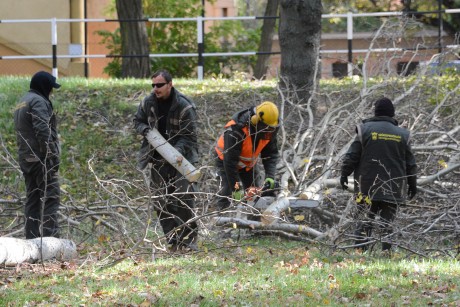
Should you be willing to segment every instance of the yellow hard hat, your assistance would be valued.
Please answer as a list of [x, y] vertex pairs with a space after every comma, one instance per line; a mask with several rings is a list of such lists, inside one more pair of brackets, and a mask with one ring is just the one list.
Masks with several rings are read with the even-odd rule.
[[277, 106], [272, 102], [268, 101], [264, 101], [256, 107], [255, 115], [253, 116], [252, 116], [251, 120], [252, 124], [256, 125], [257, 123], [261, 122], [268, 126], [273, 128], [278, 127], [279, 123], [279, 112]]

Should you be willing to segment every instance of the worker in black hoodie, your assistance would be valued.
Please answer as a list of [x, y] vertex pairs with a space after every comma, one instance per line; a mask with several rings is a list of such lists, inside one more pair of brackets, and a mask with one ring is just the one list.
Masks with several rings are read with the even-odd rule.
[[21, 99], [15, 108], [14, 117], [18, 148], [19, 164], [25, 179], [27, 197], [24, 211], [25, 215], [25, 235], [27, 240], [38, 237], [59, 236], [57, 212], [60, 204], [60, 188], [58, 178], [58, 172], [60, 161], [60, 147], [58, 137], [56, 118], [49, 96], [54, 88], [59, 88], [60, 84], [56, 83], [56, 78], [47, 72], [40, 71], [33, 76], [30, 83], [30, 89]]

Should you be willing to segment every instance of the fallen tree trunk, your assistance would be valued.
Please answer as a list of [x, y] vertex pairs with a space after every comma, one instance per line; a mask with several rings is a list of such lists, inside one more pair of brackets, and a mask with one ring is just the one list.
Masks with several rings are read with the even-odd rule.
[[285, 197], [283, 197], [274, 202], [270, 205], [268, 207], [263, 213], [261, 217], [262, 224], [265, 225], [269, 225], [275, 223], [280, 217], [281, 212], [285, 211], [289, 206], [289, 200]]
[[7, 265], [16, 265], [25, 262], [34, 263], [40, 260], [46, 260], [55, 259], [61, 261], [67, 261], [76, 258], [77, 254], [76, 246], [74, 242], [70, 240], [51, 237], [38, 238], [27, 240], [9, 237], [0, 237], [0, 264]]
[[294, 197], [282, 197], [271, 203], [268, 207], [266, 207], [262, 214], [261, 218], [261, 222], [265, 225], [272, 224], [280, 220], [281, 213], [285, 211], [289, 208], [316, 208], [319, 204], [319, 202], [315, 200], [301, 199]]
[[260, 222], [240, 219], [227, 217], [216, 217], [216, 226], [236, 225], [241, 228], [264, 230], [270, 231], [268, 230], [284, 231], [290, 233], [295, 233], [307, 235], [314, 238], [321, 237], [325, 234], [314, 229], [307, 226], [293, 224], [277, 223], [266, 225]]

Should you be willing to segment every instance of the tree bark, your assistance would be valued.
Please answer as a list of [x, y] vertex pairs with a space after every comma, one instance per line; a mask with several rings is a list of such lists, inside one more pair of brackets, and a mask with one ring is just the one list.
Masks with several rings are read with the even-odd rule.
[[122, 50], [122, 55], [127, 56], [122, 58], [122, 77], [125, 78], [131, 77], [136, 78], [143, 78], [150, 77], [150, 72], [149, 45], [145, 22], [134, 21], [143, 18], [142, 0], [116, 0], [116, 5], [118, 17], [121, 20], [125, 20], [120, 22], [120, 27]]
[[[260, 44], [259, 45], [259, 53], [268, 53], [272, 51], [273, 37], [276, 22], [276, 18], [265, 18], [263, 22]], [[257, 60], [256, 65], [254, 71], [254, 77], [257, 79], [262, 79], [265, 75], [267, 71], [268, 63], [271, 54], [259, 54]], [[266, 6], [265, 17], [272, 17], [278, 15], [278, 9], [280, 0], [268, 0]]]
[[282, 0], [280, 4], [280, 15], [279, 38], [281, 53], [281, 73], [280, 86], [283, 91], [291, 91], [295, 92], [299, 102], [305, 102], [310, 96], [310, 92], [316, 79], [316, 71], [319, 71], [318, 66], [319, 58], [318, 60], [321, 31], [321, 19], [322, 7], [321, 0]]

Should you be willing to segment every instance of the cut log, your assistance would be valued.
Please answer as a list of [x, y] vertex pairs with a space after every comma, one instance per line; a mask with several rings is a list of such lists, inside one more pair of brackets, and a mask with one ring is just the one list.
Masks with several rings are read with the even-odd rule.
[[71, 240], [48, 237], [38, 238], [27, 240], [9, 237], [0, 237], [0, 264], [7, 265], [16, 265], [25, 262], [34, 263], [40, 260], [46, 260], [55, 259], [61, 261], [68, 261], [77, 257], [77, 252], [75, 243]]
[[236, 225], [241, 228], [252, 229], [265, 230], [284, 231], [289, 233], [302, 234], [315, 238], [324, 236], [324, 233], [321, 232], [307, 226], [292, 224], [280, 223], [276, 223], [269, 225], [264, 224], [260, 222], [240, 219], [235, 218], [221, 217], [215, 218], [216, 222], [216, 226], [227, 226]]
[[146, 138], [148, 141], [160, 155], [164, 158], [178, 171], [190, 182], [194, 182], [198, 181], [201, 176], [201, 172], [197, 169], [181, 154], [168, 142], [164, 138], [157, 129], [153, 128], [147, 133]]

